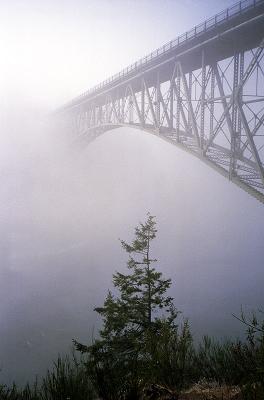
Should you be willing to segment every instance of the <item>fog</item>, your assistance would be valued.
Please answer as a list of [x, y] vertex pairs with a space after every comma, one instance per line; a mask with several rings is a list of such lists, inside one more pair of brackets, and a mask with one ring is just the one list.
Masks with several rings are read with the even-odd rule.
[[93, 309], [103, 303], [114, 272], [125, 270], [127, 257], [120, 245], [119, 238], [130, 241], [136, 224], [144, 221], [148, 212], [156, 216], [158, 232], [153, 248], [153, 256], [158, 259], [157, 268], [172, 280], [171, 292], [176, 306], [190, 322], [195, 341], [205, 333], [219, 337], [242, 335], [243, 327], [231, 314], [239, 314], [241, 307], [249, 311], [263, 306], [264, 206], [197, 159], [155, 136], [136, 130], [123, 128], [106, 133], [82, 149], [73, 145], [63, 130], [55, 126], [49, 116], [52, 110], [168, 41], [234, 2], [230, 0], [219, 2], [215, 0], [157, 1], [104, 0], [74, 1], [2, 0], [0, 4], [0, 40], [1, 52], [0, 75], [0, 240], [0, 383], [10, 383], [15, 379], [20, 385], [45, 372], [59, 354], [71, 352], [71, 338], [87, 343], [97, 332], [101, 323]]
[[53, 127], [47, 116], [25, 110], [5, 119], [4, 129], [9, 134], [2, 138], [1, 181], [1, 281], [0, 300], [1, 330], [0, 361], [1, 365], [0, 382], [10, 383], [14, 379], [20, 383], [33, 379], [36, 374], [42, 374], [59, 353], [70, 352], [72, 337], [87, 343], [96, 333], [101, 322], [92, 308], [102, 304], [114, 272], [125, 269], [127, 256], [121, 248], [119, 238], [131, 240], [135, 226], [146, 218], [147, 211], [156, 216], [158, 232], [153, 248], [153, 255], [158, 259], [157, 268], [173, 281], [171, 292], [177, 307], [190, 322], [196, 341], [205, 333], [220, 337], [241, 335], [243, 328], [231, 313], [239, 314], [242, 305], [248, 311], [263, 306], [263, 264], [264, 210], [261, 204], [197, 159], [155, 136], [134, 129], [122, 128], [106, 133], [82, 149], [78, 149], [63, 137], [63, 133]]

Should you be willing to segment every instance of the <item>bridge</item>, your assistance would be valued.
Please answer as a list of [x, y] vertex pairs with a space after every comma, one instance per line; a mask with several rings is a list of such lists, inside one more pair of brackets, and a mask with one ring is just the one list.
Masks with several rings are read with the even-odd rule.
[[264, 204], [264, 0], [244, 0], [223, 11], [132, 64], [123, 70], [77, 97], [56, 111], [56, 114], [76, 136], [82, 146], [108, 130], [120, 127], [134, 127], [156, 135], [195, 156], [256, 198]]

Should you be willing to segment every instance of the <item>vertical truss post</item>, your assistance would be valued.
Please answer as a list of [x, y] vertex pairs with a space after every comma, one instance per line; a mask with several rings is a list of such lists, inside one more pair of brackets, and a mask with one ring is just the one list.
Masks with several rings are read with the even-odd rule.
[[86, 129], [89, 129], [90, 125], [90, 105], [88, 109], [87, 107], [86, 114]]
[[[235, 134], [233, 129], [232, 120], [230, 115], [229, 108], [230, 108], [227, 102], [226, 97], [224, 92], [223, 83], [218, 70], [217, 64], [214, 64], [213, 68], [214, 68], [216, 79], [224, 110], [226, 120], [229, 132], [230, 133], [231, 151], [230, 159], [232, 159], [233, 155], [232, 150], [232, 144], [234, 140]], [[230, 162], [229, 175], [230, 180], [232, 177], [232, 163]]]
[[95, 124], [95, 116], [94, 107], [93, 103], [91, 107], [90, 120], [90, 125], [92, 128]]
[[206, 78], [206, 72], [205, 55], [205, 51], [203, 48], [202, 53], [202, 79], [201, 98], [201, 109], [200, 136], [200, 142], [201, 150], [203, 150], [204, 140], [204, 131], [205, 111], [205, 104]]
[[101, 125], [102, 123], [102, 106], [100, 103], [98, 110], [98, 124]]
[[149, 107], [151, 112], [153, 123], [154, 128], [156, 129], [157, 125], [156, 114], [153, 106], [153, 102], [149, 92], [149, 89], [146, 82], [144, 80], [145, 91], [147, 96], [148, 102]]
[[109, 95], [109, 118], [108, 122], [111, 123], [112, 121], [113, 112], [114, 100], [113, 100], [111, 95]]
[[78, 110], [77, 119], [77, 130], [80, 135], [81, 127], [81, 118], [82, 114], [80, 109]]
[[156, 105], [156, 130], [159, 134], [160, 130], [160, 83], [159, 70], [157, 73], [156, 90], [156, 97], [155, 101]]
[[83, 130], [83, 125], [84, 117], [84, 113], [82, 109], [80, 112], [80, 121], [79, 119], [80, 123], [79, 121], [80, 129], [81, 133]]
[[[237, 145], [236, 147], [237, 141], [237, 105], [235, 101], [235, 98], [233, 96], [232, 101], [232, 128], [233, 134], [231, 137], [231, 145], [230, 166], [229, 170], [230, 180], [234, 174], [235, 176], [236, 166], [236, 161], [237, 153], [236, 155]], [[234, 58], [233, 65], [234, 63], [233, 82], [233, 93], [234, 93], [238, 86], [239, 68], [239, 53], [234, 53]]]
[[75, 133], [78, 134], [78, 114], [75, 112], [74, 111], [72, 118], [73, 124], [73, 128]]
[[180, 140], [180, 119], [181, 101], [181, 97], [177, 95], [177, 91], [178, 92], [180, 93], [181, 81], [180, 75], [179, 68], [177, 68], [176, 88], [176, 97], [177, 101], [176, 116], [176, 134], [177, 142], [181, 141]]
[[86, 114], [86, 128], [89, 129], [90, 125], [90, 105], [87, 109]]
[[94, 124], [94, 116], [93, 109], [93, 105], [91, 105], [90, 116], [89, 120], [90, 122], [90, 126], [91, 128]]
[[89, 128], [90, 121], [89, 118], [90, 114], [89, 116], [89, 108], [87, 108], [86, 113], [86, 125], [85, 123], [86, 127], [87, 131]]
[[117, 121], [119, 124], [120, 120], [120, 98], [118, 89], [117, 88], [116, 95], [116, 113]]
[[[238, 112], [237, 131], [237, 139], [236, 148], [239, 153], [240, 153], [241, 145], [241, 118], [239, 113]], [[243, 50], [240, 54], [240, 59], [239, 78], [239, 85], [241, 81], [242, 81], [244, 73], [244, 54]], [[238, 96], [238, 103], [239, 101], [242, 105], [243, 93], [243, 87], [242, 87]]]
[[105, 104], [105, 123], [108, 123], [109, 121], [109, 107], [108, 100], [106, 97]]
[[213, 134], [214, 128], [214, 100], [215, 82], [215, 75], [214, 70], [211, 65], [211, 82], [210, 99], [210, 129], [209, 136], [210, 138]]
[[[236, 53], [234, 56], [234, 67], [233, 86], [233, 92], [235, 91], [238, 86], [239, 70], [239, 53]], [[236, 132], [237, 128], [237, 106], [233, 97], [232, 112], [232, 124], [234, 132]]]
[[90, 105], [89, 110], [89, 127], [91, 128], [93, 125], [93, 105]]
[[99, 107], [95, 106], [94, 117], [94, 125], [97, 126], [98, 124], [98, 108]]
[[133, 102], [132, 95], [130, 92], [129, 97], [129, 123], [132, 124], [133, 124], [134, 120], [133, 122]]
[[125, 105], [126, 101], [125, 97], [125, 93], [124, 93], [121, 100], [121, 123], [124, 124], [125, 122]]
[[76, 115], [73, 111], [71, 114], [71, 116], [70, 123], [72, 127], [72, 129], [75, 135], [76, 133], [77, 135], [77, 126]]
[[113, 108], [113, 104], [112, 99], [110, 95], [108, 95], [109, 106], [108, 119], [108, 123], [111, 123], [112, 119]]
[[189, 96], [188, 105], [188, 132], [191, 136], [192, 132], [192, 120], [191, 111], [191, 107], [189, 107], [189, 101], [191, 102], [192, 94], [192, 72], [189, 73], [189, 75], [188, 90], [188, 98]]
[[79, 124], [80, 116], [79, 109], [76, 113], [75, 121], [76, 127], [76, 131], [79, 135]]
[[188, 107], [188, 115], [190, 115], [192, 130], [194, 131], [198, 147], [200, 147], [200, 139], [198, 131], [198, 129], [196, 121], [196, 117], [193, 109], [191, 96], [190, 94], [190, 90], [189, 90], [185, 74], [180, 63], [179, 62], [179, 67], [183, 84], [184, 92], [187, 101]]
[[85, 126], [86, 124], [86, 129], [90, 129], [89, 128], [91, 124], [89, 110], [89, 108], [87, 108], [86, 113], [86, 122]]
[[145, 126], [145, 87], [144, 82], [142, 79], [141, 86], [141, 124], [144, 129]]
[[[184, 90], [185, 88], [186, 82], [185, 75], [182, 74], [182, 71], [180, 67], [180, 63], [177, 62], [176, 65], [177, 80], [177, 84], [176, 86], [174, 81], [173, 83], [174, 83], [175, 92], [177, 100], [177, 109], [179, 106], [179, 111], [178, 126], [178, 130], [177, 128], [178, 133], [177, 137], [177, 141], [180, 141], [180, 129], [179, 131], [180, 125], [180, 117], [182, 120], [182, 122], [184, 126], [185, 132], [188, 132], [188, 123], [182, 104], [181, 90], [180, 85], [181, 85], [181, 81], [183, 81]], [[178, 79], [179, 76], [179, 81]]]
[[96, 123], [95, 118], [95, 105], [93, 105], [92, 108], [92, 126], [95, 126]]
[[[138, 118], [140, 124], [142, 127], [142, 116], [138, 103], [135, 93], [132, 87], [132, 85], [129, 85], [129, 89], [131, 93], [132, 97], [133, 109], [135, 108], [136, 114]], [[133, 121], [134, 123], [136, 122], [134, 121]]]
[[92, 104], [92, 110], [91, 108], [89, 119], [90, 123], [90, 127], [95, 125], [95, 116], [94, 111], [94, 107]]
[[169, 93], [169, 129], [172, 133], [173, 129], [173, 118], [174, 104], [174, 100], [173, 85], [174, 75], [170, 82]]
[[83, 125], [84, 121], [84, 112], [85, 111], [81, 110], [80, 115], [80, 130], [83, 131], [83, 127], [84, 123]]
[[117, 105], [118, 121], [120, 124], [121, 120], [121, 96], [118, 90]]
[[103, 111], [102, 120], [104, 124], [105, 124], [107, 120], [106, 119], [106, 105], [104, 104], [102, 111]]
[[118, 119], [116, 107], [116, 99], [114, 95], [114, 93], [111, 97], [110, 95], [111, 111], [111, 115], [110, 122], [113, 123], [117, 121]]
[[86, 109], [84, 115], [84, 129], [87, 130], [88, 128], [88, 109]]
[[82, 131], [85, 131], [87, 123], [87, 111], [85, 110], [83, 110], [82, 115]]

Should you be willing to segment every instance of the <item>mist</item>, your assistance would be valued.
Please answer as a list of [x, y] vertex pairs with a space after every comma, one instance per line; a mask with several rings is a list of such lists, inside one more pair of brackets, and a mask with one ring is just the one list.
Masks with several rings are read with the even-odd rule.
[[112, 288], [112, 274], [117, 271], [125, 271], [127, 256], [121, 248], [119, 239], [132, 240], [135, 226], [146, 218], [147, 211], [156, 216], [158, 232], [153, 248], [154, 257], [158, 259], [157, 268], [172, 280], [171, 292], [176, 306], [190, 322], [195, 340], [199, 340], [204, 333], [220, 338], [241, 336], [244, 328], [231, 314], [239, 315], [241, 306], [248, 311], [263, 307], [263, 206], [243, 191], [196, 159], [157, 137], [139, 130], [122, 128], [106, 133], [81, 149], [66, 139], [45, 114], [30, 113], [25, 109], [6, 119], [5, 132], [11, 132], [2, 143], [1, 174], [1, 292], [1, 334], [0, 357], [1, 365], [0, 382], [10, 383], [14, 380], [21, 384], [45, 372], [57, 355], [70, 352], [72, 338], [88, 343], [97, 333], [101, 323], [93, 309], [103, 303], [107, 290]]
[[[96, 337], [101, 321], [93, 310], [102, 304], [108, 289], [112, 289], [112, 276], [115, 271], [125, 271], [127, 258], [118, 239], [130, 241], [139, 222], [144, 222], [148, 212], [156, 217], [158, 233], [153, 245], [153, 257], [158, 259], [157, 269], [172, 280], [171, 294], [183, 317], [189, 319], [195, 342], [206, 334], [219, 338], [243, 336], [244, 328], [231, 314], [239, 315], [241, 308], [249, 312], [263, 307], [264, 211], [263, 205], [197, 159], [158, 137], [133, 128], [121, 128], [108, 132], [80, 148], [51, 117], [54, 110], [73, 97], [84, 91], [220, 10], [218, 1], [123, 1], [65, 1], [48, 1], [13, 1], [0, 3], [0, 36], [1, 52], [0, 75], [0, 174], [1, 178], [0, 197], [0, 384], [24, 383], [44, 374], [59, 354], [70, 353], [73, 338], [85, 343]], [[231, 4], [233, 0], [221, 1], [221, 9]]]

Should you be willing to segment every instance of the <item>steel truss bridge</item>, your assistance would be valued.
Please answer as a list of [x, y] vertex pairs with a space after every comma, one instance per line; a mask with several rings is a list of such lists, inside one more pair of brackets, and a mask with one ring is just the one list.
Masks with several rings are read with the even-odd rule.
[[87, 143], [108, 130], [122, 126], [135, 127], [148, 132], [153, 133], [197, 157], [259, 200], [264, 204], [264, 0], [244, 0], [218, 14], [168, 43], [61, 107], [56, 113], [78, 137], [79, 143]]

